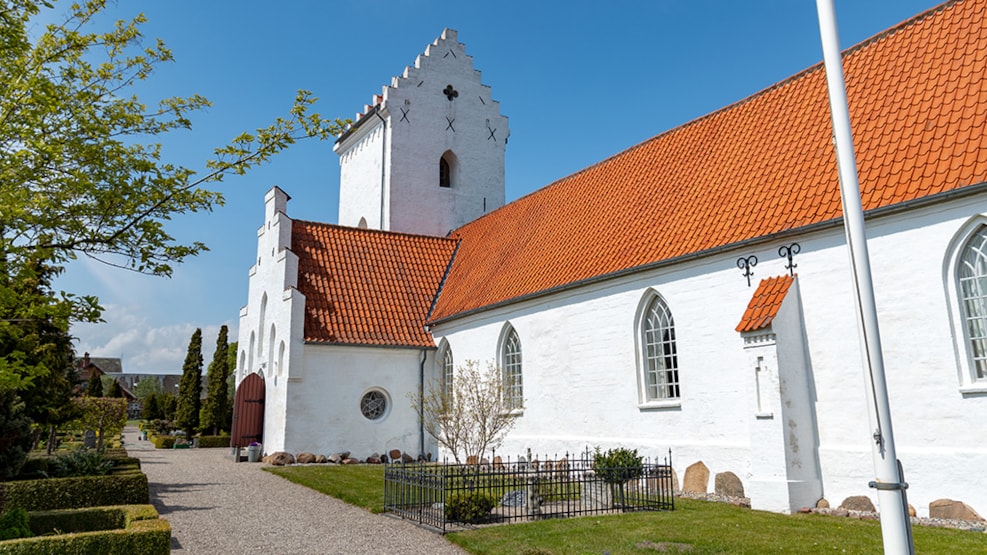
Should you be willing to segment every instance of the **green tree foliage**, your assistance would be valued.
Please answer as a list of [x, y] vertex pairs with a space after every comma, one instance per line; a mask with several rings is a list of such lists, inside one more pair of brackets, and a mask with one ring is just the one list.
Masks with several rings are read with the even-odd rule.
[[124, 396], [121, 385], [118, 380], [112, 378], [111, 384], [107, 392], [106, 396], [110, 398], [123, 398]]
[[164, 389], [162, 383], [158, 379], [150, 378], [144, 378], [137, 382], [134, 388], [134, 394], [142, 403], [147, 401], [150, 396], [164, 394]]
[[79, 397], [72, 400], [78, 407], [78, 411], [81, 416], [69, 425], [75, 430], [94, 430], [97, 434], [97, 448], [102, 450], [105, 438], [119, 435], [125, 426], [127, 418], [127, 401], [122, 399], [84, 397]]
[[203, 359], [201, 352], [201, 344], [202, 336], [201, 329], [196, 329], [191, 338], [183, 368], [183, 373], [179, 385], [179, 390], [174, 419], [176, 426], [186, 431], [187, 437], [191, 437], [199, 425], [199, 416], [201, 408], [201, 382]]
[[175, 394], [165, 393], [157, 397], [160, 410], [160, 418], [168, 420], [174, 420], [177, 408], [177, 397]]
[[[179, 242], [165, 226], [176, 215], [207, 211], [223, 204], [223, 195], [205, 188], [228, 174], [243, 174], [304, 137], [327, 139], [342, 133], [349, 121], [325, 119], [309, 111], [316, 99], [308, 91], [298, 91], [287, 115], [265, 127], [235, 136], [230, 144], [216, 149], [200, 171], [166, 162], [158, 138], [170, 132], [191, 130], [191, 114], [210, 105], [202, 96], [140, 99], [134, 89], [173, 57], [162, 41], [142, 36], [143, 15], [99, 30], [107, 0], [86, 0], [68, 7], [43, 0], [0, 0], [0, 383], [14, 389], [15, 395], [40, 395], [49, 386], [30, 392], [26, 387], [50, 378], [58, 392], [37, 422], [58, 422], [68, 417], [56, 405], [66, 406], [60, 364], [51, 362], [67, 358], [61, 341], [45, 336], [35, 343], [30, 322], [49, 324], [55, 332], [68, 334], [70, 322], [100, 322], [102, 310], [95, 296], [51, 291], [44, 280], [60, 272], [65, 263], [81, 255], [137, 272], [169, 277], [173, 265], [206, 249], [201, 242]], [[38, 349], [53, 360], [39, 361]]]
[[[150, 105], [133, 94], [132, 87], [149, 78], [157, 67], [174, 59], [162, 40], [148, 40], [141, 33], [144, 16], [118, 22], [107, 31], [94, 30], [107, 1], [91, 0], [72, 5], [67, 16], [59, 16], [45, 0], [0, 0], [0, 153], [0, 217], [2, 236], [0, 248], [13, 264], [33, 253], [42, 252], [58, 265], [80, 254], [143, 273], [170, 276], [173, 264], [206, 250], [203, 243], [179, 244], [164, 227], [172, 215], [210, 210], [224, 202], [221, 194], [203, 188], [207, 183], [219, 181], [228, 173], [242, 174], [304, 137], [329, 138], [339, 134], [348, 122], [324, 119], [308, 111], [315, 99], [306, 91], [299, 91], [287, 118], [278, 118], [272, 125], [235, 137], [230, 145], [215, 150], [216, 159], [205, 163], [205, 174], [163, 161], [160, 145], [154, 142], [155, 136], [191, 128], [190, 114], [210, 105], [201, 95], [160, 99]], [[63, 23], [42, 27], [36, 22], [43, 10], [47, 19], [61, 19]]]
[[74, 354], [69, 330], [71, 309], [70, 304], [56, 298], [51, 289], [50, 283], [60, 270], [35, 259], [29, 264], [18, 267], [18, 275], [12, 276], [3, 270], [8, 265], [0, 258], [0, 384], [13, 388], [26, 406], [26, 414], [34, 423], [35, 444], [47, 430], [50, 441], [54, 436], [56, 427], [74, 417], [69, 402], [77, 377], [73, 364]]
[[0, 480], [5, 480], [17, 475], [24, 463], [33, 440], [30, 427], [31, 423], [24, 410], [24, 404], [12, 388], [0, 385]]
[[199, 426], [203, 434], [218, 435], [221, 429], [227, 429], [226, 414], [231, 404], [228, 395], [227, 382], [229, 375], [229, 359], [228, 328], [224, 324], [220, 329], [217, 339], [215, 353], [207, 371], [208, 375], [208, 396], [202, 407]]
[[141, 418], [147, 421], [163, 418], [163, 413], [159, 404], [159, 394], [152, 393], [143, 398], [142, 403]]
[[97, 373], [93, 372], [90, 377], [86, 390], [86, 396], [96, 398], [103, 397], [103, 381]]
[[22, 508], [14, 508], [0, 515], [0, 541], [21, 538], [28, 538], [34, 536], [29, 527], [29, 516], [27, 511]]

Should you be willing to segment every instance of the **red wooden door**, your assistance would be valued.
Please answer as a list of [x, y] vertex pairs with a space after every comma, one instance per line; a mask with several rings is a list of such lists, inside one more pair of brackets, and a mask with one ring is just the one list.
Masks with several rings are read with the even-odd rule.
[[260, 374], [252, 373], [243, 380], [237, 388], [234, 400], [234, 414], [233, 414], [231, 447], [247, 447], [252, 442], [262, 443], [263, 438], [264, 410], [266, 388], [264, 379]]

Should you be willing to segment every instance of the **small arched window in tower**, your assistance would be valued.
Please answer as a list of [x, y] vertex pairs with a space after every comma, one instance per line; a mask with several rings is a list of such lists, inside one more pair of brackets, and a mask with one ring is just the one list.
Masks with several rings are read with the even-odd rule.
[[450, 167], [448, 161], [444, 157], [439, 160], [439, 186], [447, 188], [451, 187], [451, 182]]
[[454, 185], [457, 166], [457, 160], [452, 151], [446, 151], [441, 157], [439, 161], [439, 186], [445, 188], [450, 188]]

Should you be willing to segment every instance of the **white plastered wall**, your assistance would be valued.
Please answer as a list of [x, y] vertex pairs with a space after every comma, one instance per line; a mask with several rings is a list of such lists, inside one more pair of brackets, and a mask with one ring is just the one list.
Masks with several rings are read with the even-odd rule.
[[782, 512], [793, 512], [807, 506], [814, 506], [823, 493], [818, 459], [818, 431], [815, 416], [815, 394], [812, 370], [807, 360], [798, 280], [794, 280], [773, 320], [766, 328], [741, 334], [747, 356], [749, 421], [751, 450], [751, 476], [745, 488], [754, 509]]
[[389, 229], [382, 225], [386, 204], [387, 184], [386, 175], [383, 170], [385, 138], [385, 126], [382, 120], [371, 114], [346, 142], [346, 149], [340, 151], [340, 193], [338, 211], [338, 224], [359, 228], [362, 219], [370, 229]]
[[291, 250], [291, 219], [286, 215], [287, 195], [279, 188], [272, 188], [265, 197], [265, 221], [258, 231], [258, 247], [256, 263], [249, 271], [248, 302], [240, 311], [236, 381], [237, 386], [249, 373], [259, 373], [265, 378], [265, 415], [263, 444], [265, 453], [283, 450], [284, 446], [289, 369], [292, 373], [301, 373], [301, 366], [304, 297], [297, 291], [298, 258]]
[[[507, 321], [518, 331], [522, 345], [525, 410], [500, 452], [514, 456], [530, 449], [551, 456], [596, 446], [637, 448], [645, 455], [661, 457], [671, 447], [677, 472], [701, 459], [715, 473], [730, 470], [747, 482], [752, 478], [750, 437], [752, 380], [742, 338], [734, 330], [752, 293], [736, 266], [737, 257], [757, 254], [754, 280], [788, 273], [776, 250], [790, 238], [593, 284], [437, 324], [431, 329], [437, 341], [447, 340], [460, 366], [465, 360], [496, 361], [498, 337]], [[920, 515], [928, 514], [928, 502], [942, 497], [963, 500], [983, 514], [987, 511], [987, 490], [976, 486], [987, 463], [987, 450], [980, 444], [987, 435], [987, 395], [961, 391], [964, 356], [955, 349], [956, 330], [948, 306], [956, 301], [947, 293], [952, 274], [943, 270], [950, 246], [974, 216], [987, 210], [984, 197], [967, 197], [868, 221], [868, 236], [898, 452], [905, 469], [909, 499]], [[822, 479], [822, 493], [834, 506], [850, 495], [876, 496], [867, 486], [873, 475], [864, 379], [843, 229], [837, 226], [796, 238], [802, 250], [795, 258], [805, 328], [803, 345], [818, 429], [801, 443], [818, 444], [817, 463]], [[655, 410], [641, 409], [638, 382], [639, 363], [635, 345], [635, 313], [650, 287], [667, 302], [675, 320], [681, 395], [681, 405]]]
[[[419, 454], [419, 435], [418, 416], [408, 395], [418, 390], [423, 350], [412, 348], [387, 348], [306, 344], [303, 364], [306, 369], [304, 379], [290, 382], [285, 447], [291, 453], [306, 452], [326, 454], [348, 451], [355, 457], [364, 459], [374, 453], [383, 454], [397, 448], [416, 458]], [[372, 389], [383, 391], [387, 399], [387, 408], [382, 418], [371, 420], [362, 415], [360, 402], [365, 393]], [[425, 350], [425, 370], [430, 373], [434, 365], [434, 350]], [[434, 443], [426, 437], [425, 450], [435, 455]]]
[[[357, 226], [363, 217], [370, 228], [440, 236], [503, 205], [505, 201], [504, 169], [505, 151], [509, 130], [507, 117], [501, 115], [499, 102], [492, 99], [490, 88], [481, 82], [481, 77], [455, 31], [447, 29], [399, 76], [383, 89], [378, 111], [367, 114], [351, 136], [345, 137], [333, 149], [340, 155], [341, 173], [339, 224]], [[452, 187], [439, 187], [439, 160], [448, 150], [453, 153]], [[451, 100], [445, 92], [449, 86], [455, 93]], [[386, 168], [382, 176], [381, 163]]]

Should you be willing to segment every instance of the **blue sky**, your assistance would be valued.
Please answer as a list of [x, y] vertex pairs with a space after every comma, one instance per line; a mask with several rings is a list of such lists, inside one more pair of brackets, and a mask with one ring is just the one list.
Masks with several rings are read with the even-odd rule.
[[[162, 141], [167, 159], [200, 171], [213, 150], [241, 132], [264, 126], [288, 111], [297, 88], [309, 89], [320, 99], [315, 109], [325, 116], [351, 118], [447, 27], [455, 29], [511, 126], [506, 159], [507, 200], [513, 200], [646, 139], [746, 97], [821, 61], [818, 25], [813, 0], [693, 1], [444, 2], [403, 0], [262, 2], [254, 0], [169, 1], [141, 2], [122, 0], [108, 8], [106, 22], [145, 13], [149, 21], [143, 28], [148, 41], [161, 37], [172, 50], [177, 61], [160, 68], [137, 92], [149, 104], [162, 97], [201, 94], [213, 102], [212, 108], [193, 115], [193, 131], [173, 134]], [[292, 196], [288, 212], [292, 218], [336, 222], [339, 168], [331, 143], [314, 141], [297, 144], [270, 164], [243, 177], [232, 177], [215, 187], [226, 195], [226, 204], [211, 213], [175, 217], [170, 230], [181, 241], [204, 241], [212, 250], [178, 267], [171, 279], [142, 276], [83, 259], [73, 263], [56, 285], [68, 291], [98, 295], [106, 308], [104, 324], [74, 326], [77, 354], [121, 358], [126, 372], [180, 373], [191, 332], [202, 327], [205, 361], [211, 360], [218, 326], [228, 324], [234, 341], [240, 307], [246, 303], [248, 270], [256, 254], [256, 231], [263, 219], [263, 193], [276, 184]], [[836, 0], [836, 13], [844, 49], [937, 4], [931, 0]]]

